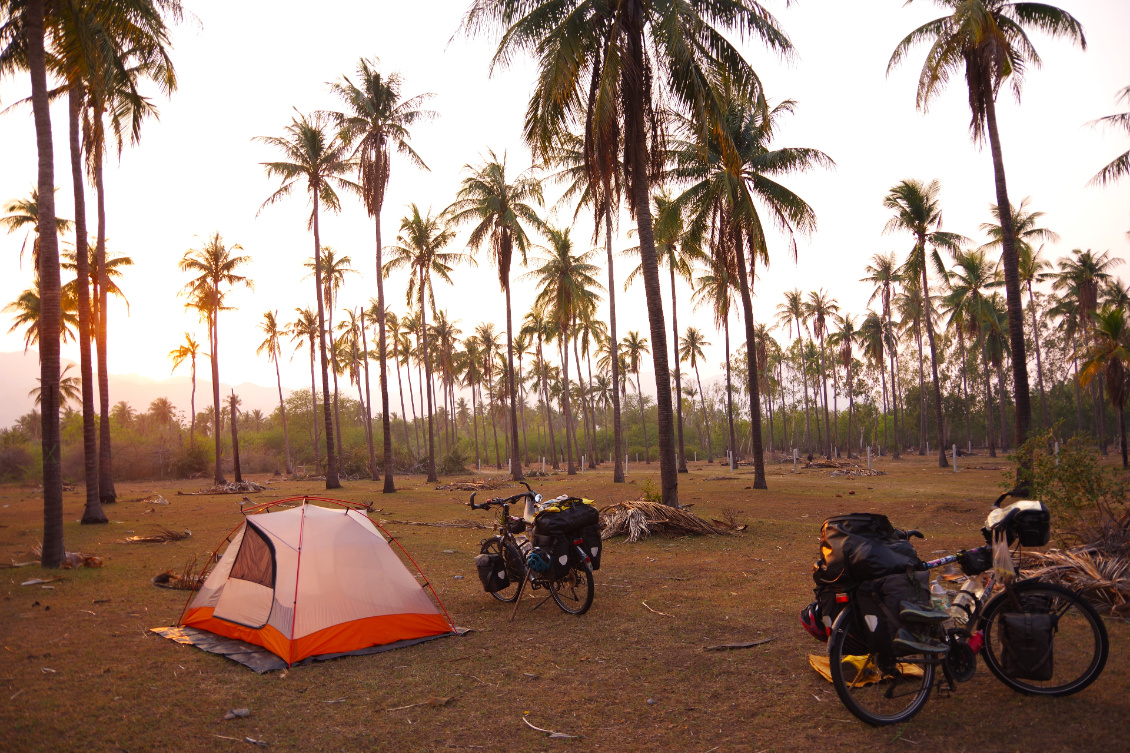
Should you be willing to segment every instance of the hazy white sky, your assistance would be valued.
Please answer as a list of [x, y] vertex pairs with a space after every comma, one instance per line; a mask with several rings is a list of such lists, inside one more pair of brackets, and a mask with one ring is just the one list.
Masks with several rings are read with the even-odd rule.
[[[146, 124], [140, 146], [130, 147], [105, 171], [109, 246], [136, 261], [123, 283], [132, 309], [111, 308], [110, 370], [163, 378], [169, 375], [168, 353], [188, 331], [202, 338], [204, 327], [184, 310], [178, 294], [187, 278], [176, 270], [182, 254], [216, 231], [255, 260], [245, 273], [256, 281], [254, 291], [236, 291], [220, 321], [222, 380], [274, 384], [273, 368], [253, 353], [261, 338], [255, 325], [268, 308], [289, 322], [295, 307], [313, 304], [313, 286], [302, 265], [312, 252], [307, 200], [300, 195], [255, 214], [276, 186], [259, 164], [276, 156], [253, 137], [280, 134], [295, 110], [337, 109], [325, 83], [355, 70], [358, 57], [379, 57], [382, 70], [402, 72], [405, 96], [432, 91], [436, 120], [415, 127], [413, 145], [432, 170], [425, 173], [396, 158], [383, 220], [384, 238], [391, 244], [408, 203], [439, 210], [453, 200], [464, 164], [478, 162], [487, 148], [507, 153], [512, 174], [530, 162], [519, 136], [534, 70], [528, 59], [488, 77], [494, 39], [452, 39], [468, 0], [436, 0], [426, 3], [236, 3], [203, 0], [187, 3], [202, 23], [177, 28], [173, 53], [181, 87], [169, 101], [158, 100], [162, 118]], [[774, 261], [757, 282], [755, 315], [770, 320], [784, 290], [827, 288], [850, 314], [863, 314], [871, 290], [857, 280], [873, 252], [909, 249], [910, 238], [881, 235], [887, 216], [880, 203], [887, 189], [903, 178], [940, 179], [946, 228], [976, 238], [994, 197], [990, 156], [969, 143], [967, 106], [960, 79], [925, 115], [914, 109], [915, 85], [925, 48], [888, 78], [884, 73], [891, 50], [910, 29], [940, 13], [931, 3], [876, 0], [864, 6], [830, 0], [805, 0], [786, 9], [783, 0], [767, 0], [798, 49], [796, 59], [784, 63], [750, 42], [742, 45], [776, 101], [792, 97], [800, 106], [781, 131], [780, 145], [820, 148], [839, 166], [784, 181], [816, 208], [820, 230], [799, 242], [799, 261], [795, 264], [783, 238], [774, 239]], [[1063, 240], [1049, 249], [1052, 259], [1075, 247], [1130, 256], [1130, 180], [1108, 190], [1085, 186], [1091, 175], [1130, 146], [1127, 135], [1093, 130], [1086, 122], [1119, 110], [1114, 93], [1130, 83], [1130, 4], [1123, 0], [1061, 0], [1085, 24], [1087, 52], [1035, 35], [1045, 66], [1029, 72], [1021, 105], [1004, 96], [998, 109], [1010, 195], [1015, 203], [1028, 196]], [[358, 272], [342, 291], [342, 306], [355, 306], [375, 297], [373, 228], [359, 201], [347, 198], [341, 215], [323, 215], [322, 242], [352, 257]], [[467, 333], [485, 319], [504, 327], [504, 304], [494, 271], [483, 257], [481, 267], [457, 269], [454, 288], [437, 287], [440, 303]], [[34, 133], [28, 109], [0, 116], [0, 200], [25, 196], [35, 181]], [[12, 301], [31, 282], [30, 262], [17, 262], [23, 236], [0, 236], [0, 302]], [[64, 106], [53, 108], [59, 216], [73, 217]], [[618, 289], [618, 329], [648, 331], [642, 286], [625, 293]], [[284, 385], [300, 389], [310, 377], [304, 348], [283, 370]], [[679, 324], [712, 328], [708, 315], [691, 312], [688, 288], [680, 287]], [[25, 79], [0, 82], [0, 106], [27, 95]], [[526, 311], [535, 294], [529, 283], [514, 282], [515, 318]], [[385, 285], [389, 302], [404, 309], [404, 274]], [[22, 349], [22, 340], [14, 334], [0, 334], [0, 352]], [[590, 238], [591, 222], [582, 216], [573, 233], [581, 246]], [[713, 373], [722, 358], [720, 333], [708, 358]], [[618, 256], [619, 280], [635, 263]], [[88, 191], [88, 221], [94, 229], [93, 193]], [[556, 216], [558, 225], [571, 222], [571, 209]], [[77, 361], [77, 347], [64, 346], [64, 355]], [[635, 244], [622, 236], [617, 248]]]

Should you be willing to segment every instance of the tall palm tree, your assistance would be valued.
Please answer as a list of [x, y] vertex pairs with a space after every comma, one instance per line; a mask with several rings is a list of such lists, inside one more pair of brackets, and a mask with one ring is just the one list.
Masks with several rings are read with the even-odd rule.
[[[327, 118], [319, 114], [308, 116], [300, 114], [284, 130], [285, 136], [256, 137], [262, 142], [279, 150], [285, 156], [283, 161], [263, 163], [269, 177], [280, 177], [283, 183], [263, 204], [258, 211], [285, 198], [304, 182], [313, 206], [309, 222], [314, 244], [314, 265], [323, 394], [329, 396], [329, 363], [325, 339], [326, 323], [323, 281], [321, 267], [320, 210], [323, 205], [331, 211], [340, 211], [337, 190], [358, 191], [360, 187], [343, 176], [352, 171], [354, 163], [347, 154], [347, 147], [338, 139], [329, 134]], [[327, 455], [326, 489], [340, 488], [329, 400], [324, 398], [323, 405]]]
[[801, 374], [805, 408], [805, 437], [806, 449], [808, 453], [812, 453], [811, 431], [809, 410], [808, 387], [808, 372], [805, 360], [805, 351], [802, 345], [796, 345], [803, 340], [804, 323], [806, 318], [806, 310], [803, 298], [803, 293], [798, 289], [785, 292], [785, 301], [777, 306], [777, 325], [789, 330], [790, 338], [795, 328], [794, 347], [797, 347], [801, 360]]
[[820, 342], [820, 364], [819, 369], [823, 395], [824, 422], [825, 456], [831, 459], [833, 441], [829, 419], [827, 387], [826, 383], [827, 371], [825, 356], [825, 340], [829, 332], [828, 321], [837, 315], [839, 310], [838, 304], [826, 291], [822, 290], [809, 292], [808, 298], [804, 303], [805, 318], [812, 331], [814, 338]]
[[[1012, 223], [1015, 246], [1019, 262], [1019, 280], [1021, 285], [1027, 288], [1037, 366], [1038, 385], [1040, 392], [1043, 427], [1049, 428], [1050, 424], [1043, 378], [1043, 370], [1033, 284], [1044, 279], [1044, 270], [1050, 268], [1050, 262], [1039, 259], [1040, 250], [1033, 248], [1034, 241], [1058, 242], [1060, 238], [1053, 230], [1037, 226], [1045, 212], [1026, 211], [1031, 197], [1026, 197], [1018, 207], [1012, 207]], [[988, 235], [990, 239], [982, 248], [992, 248], [1001, 245], [1004, 233], [998, 205], [990, 205], [990, 212], [996, 221], [981, 224], [980, 230]]]
[[[1112, 277], [1113, 268], [1122, 264], [1123, 260], [1117, 257], [1111, 257], [1108, 252], [1096, 255], [1089, 249], [1085, 251], [1073, 249], [1070, 256], [1058, 260], [1059, 270], [1054, 276], [1053, 290], [1060, 297], [1062, 305], [1074, 320], [1071, 330], [1083, 336], [1084, 342], [1094, 339], [1094, 314], [1098, 308], [1101, 289]], [[1097, 381], [1093, 380], [1092, 393], [1095, 408], [1097, 432], [1101, 451], [1106, 454], [1105, 412], [1102, 408], [1103, 379]]]
[[648, 344], [648, 338], [640, 336], [638, 331], [629, 330], [621, 343], [621, 347], [629, 367], [629, 371], [634, 372], [636, 376], [638, 405], [645, 444], [645, 461], [650, 464], [650, 454], [649, 441], [646, 424], [643, 395], [640, 383], [640, 369], [642, 361], [642, 356], [650, 351]]
[[1108, 306], [1094, 315], [1095, 333], [1093, 344], [1087, 354], [1087, 359], [1079, 379], [1087, 386], [1100, 372], [1104, 375], [1112, 406], [1118, 411], [1122, 465], [1124, 469], [1128, 468], [1127, 441], [1124, 411], [1128, 391], [1127, 370], [1130, 365], [1130, 329], [1125, 320], [1125, 311], [1119, 307]]
[[[316, 263], [321, 265], [321, 277], [324, 287], [325, 310], [331, 371], [334, 385], [333, 400], [334, 429], [337, 447], [343, 451], [340, 422], [338, 376], [342, 373], [337, 357], [338, 352], [335, 341], [333, 314], [338, 291], [344, 284], [346, 275], [358, 273], [351, 267], [351, 257], [344, 255], [339, 257], [334, 249], [323, 245], [320, 260], [310, 259], [304, 263], [305, 268], [313, 270]], [[316, 276], [312, 274], [307, 277]]]
[[544, 203], [541, 184], [529, 171], [520, 174], [509, 183], [506, 174], [506, 154], [500, 158], [490, 149], [487, 159], [479, 166], [464, 165], [469, 174], [464, 177], [454, 203], [447, 208], [453, 225], [473, 223], [474, 227], [468, 239], [469, 246], [476, 251], [488, 242], [492, 260], [498, 269], [499, 281], [506, 303], [507, 373], [510, 410], [509, 432], [512, 451], [511, 476], [515, 480], [523, 479], [522, 464], [516, 457], [518, 444], [517, 387], [514, 378], [513, 326], [511, 308], [510, 271], [515, 248], [520, 252], [523, 266], [531, 243], [526, 227], [545, 232], [545, 225], [530, 202]]
[[297, 341], [296, 351], [303, 346], [304, 342], [308, 344], [311, 374], [311, 408], [314, 460], [315, 469], [320, 468], [320, 461], [318, 443], [317, 398], [315, 376], [315, 366], [316, 362], [315, 343], [319, 335], [319, 323], [317, 315], [308, 308], [295, 308], [297, 318], [290, 325], [288, 331], [292, 341]]
[[874, 284], [873, 291], [868, 301], [868, 306], [878, 297], [881, 303], [880, 315], [885, 323], [886, 343], [890, 361], [891, 383], [891, 408], [895, 440], [893, 446], [893, 459], [900, 459], [901, 442], [899, 428], [897, 374], [896, 362], [897, 352], [897, 340], [893, 338], [894, 330], [891, 304], [894, 287], [902, 280], [898, 270], [897, 257], [893, 251], [887, 254], [875, 253], [864, 270], [869, 274], [860, 281]]
[[[1091, 179], [1088, 185], [1107, 185], [1112, 184], [1130, 174], [1130, 149], [1113, 160]], [[1092, 122], [1091, 125], [1097, 125], [1110, 126], [1130, 133], [1130, 111], [1114, 114], [1100, 118]], [[1130, 85], [1119, 91], [1116, 96], [1116, 101], [1122, 101], [1130, 105]]]
[[[891, 188], [883, 202], [883, 206], [894, 213], [885, 226], [884, 232], [908, 232], [915, 237], [915, 245], [911, 253], [909, 270], [916, 271], [919, 277], [924, 305], [924, 319], [930, 350], [937, 435], [938, 467], [949, 467], [945, 453], [944, 424], [942, 418], [941, 396], [931, 299], [928, 277], [928, 267], [931, 263], [944, 275], [944, 267], [937, 252], [938, 247], [957, 252], [964, 237], [937, 229], [941, 223], [941, 211], [939, 203], [940, 184], [935, 180], [928, 184], [912, 179], [902, 181]], [[927, 244], [933, 247], [933, 254], [928, 257]]]
[[[426, 385], [431, 383], [432, 366], [428, 350], [427, 309], [435, 310], [433, 275], [451, 285], [450, 273], [454, 264], [464, 260], [473, 261], [467, 254], [442, 250], [454, 239], [454, 233], [447, 225], [443, 216], [433, 217], [430, 211], [423, 217], [416, 205], [412, 203], [409, 216], [402, 218], [397, 245], [389, 249], [392, 255], [384, 270], [386, 276], [398, 269], [405, 268], [411, 273], [406, 293], [407, 304], [412, 305], [414, 299], [419, 308], [421, 319], [420, 331], [422, 347], [421, 359], [426, 373]], [[428, 482], [438, 481], [435, 469], [435, 445], [432, 395], [429, 388], [427, 395], [428, 427]]]
[[552, 408], [549, 401], [549, 390], [546, 363], [544, 355], [544, 342], [549, 337], [552, 326], [545, 312], [535, 306], [524, 316], [521, 332], [527, 333], [536, 338], [537, 377], [540, 385], [539, 392], [542, 403], [549, 436], [549, 450], [552, 466], [555, 470], [559, 467], [557, 450], [552, 415]]
[[[604, 344], [611, 350], [607, 356], [602, 354], [601, 359], [608, 361], [613, 386], [622, 381], [618, 349], [614, 262], [612, 244], [613, 216], [617, 215], [621, 200], [620, 194], [624, 183], [622, 162], [616, 161], [609, 166], [609, 171], [597, 177], [588, 171], [584, 139], [573, 132], [562, 131], [559, 144], [549, 160], [560, 170], [553, 176], [558, 180], [569, 184], [558, 202], [576, 201], [575, 220], [586, 205], [592, 209], [594, 217], [594, 243], [598, 240], [603, 219], [608, 277], [609, 335]], [[624, 449], [619, 390], [613, 388], [610, 392], [613, 418], [613, 483], [625, 483], [623, 459]]]
[[376, 320], [378, 329], [378, 356], [380, 365], [383, 441], [384, 493], [394, 493], [392, 442], [386, 360], [386, 332], [381, 223], [381, 213], [391, 172], [391, 154], [394, 149], [418, 167], [429, 169], [410, 145], [411, 126], [434, 117], [434, 113], [421, 109], [422, 105], [434, 95], [424, 94], [404, 99], [401, 95], [402, 79], [397, 72], [384, 77], [376, 68], [377, 61], [361, 59], [358, 64], [356, 84], [343, 75], [340, 82], [331, 84], [331, 90], [345, 102], [347, 112], [333, 114], [346, 146], [353, 146], [359, 169], [359, 180], [367, 212], [374, 219], [377, 290]]
[[681, 359], [689, 363], [691, 367], [695, 372], [702, 412], [705, 425], [707, 454], [709, 463], [713, 463], [713, 455], [710, 434], [709, 416], [706, 407], [704, 394], [698, 365], [700, 361], [705, 360], [703, 348], [710, 345], [700, 330], [692, 326], [688, 326], [685, 331], [685, 335], [680, 341]]
[[832, 346], [839, 349], [837, 355], [846, 372], [846, 388], [849, 399], [847, 434], [847, 456], [851, 459], [851, 448], [853, 444], [852, 420], [854, 413], [854, 388], [853, 371], [854, 349], [862, 334], [855, 324], [854, 319], [851, 315], [837, 313], [834, 320], [838, 329], [829, 336], [829, 341]]
[[[675, 393], [678, 397], [682, 393], [679, 340], [677, 321], [677, 296], [676, 277], [691, 283], [693, 274], [691, 263], [706, 256], [694, 246], [683, 243], [684, 229], [683, 207], [664, 189], [656, 193], [653, 197], [655, 243], [659, 267], [666, 266], [670, 274], [674, 360]], [[680, 398], [676, 402], [676, 421], [678, 449], [678, 472], [688, 473], [683, 432], [682, 402]], [[643, 271], [642, 262], [625, 278], [625, 290]], [[627, 251], [638, 253], [638, 246]]]
[[282, 334], [277, 319], [277, 310], [264, 312], [262, 321], [258, 325], [265, 338], [258, 347], [256, 353], [258, 355], [266, 354], [269, 361], [274, 363], [276, 370], [277, 387], [279, 398], [280, 412], [284, 437], [285, 466], [287, 475], [293, 475], [293, 466], [290, 449], [285, 404], [282, 393], [281, 382], [281, 375], [279, 361], [281, 350], [279, 339]]
[[[250, 257], [232, 255], [235, 250], [243, 250], [239, 243], [227, 247], [219, 233], [215, 233], [198, 249], [191, 249], [185, 253], [179, 264], [180, 271], [197, 275], [185, 285], [183, 293], [202, 302], [207, 302], [206, 316], [209, 329], [210, 353], [214, 415], [214, 425], [218, 429], [220, 425], [219, 369], [218, 364], [218, 315], [221, 309], [227, 308], [223, 304], [225, 292], [222, 288], [240, 285], [253, 290], [253, 284], [250, 279], [238, 274], [237, 270], [251, 261]], [[220, 432], [216, 429], [214, 433], [215, 451], [214, 480], [216, 484], [224, 484], [225, 480], [222, 472]]]
[[[9, 234], [27, 230], [20, 252], [21, 262], [29, 240], [31, 241], [33, 266], [37, 271], [39, 263], [40, 232], [39, 223], [39, 201], [37, 188], [33, 187], [28, 197], [10, 200], [3, 205], [2, 209], [6, 214], [0, 218], [0, 228], [4, 228]], [[67, 219], [55, 217], [56, 232], [60, 234], [70, 232], [75, 224]]]
[[[551, 154], [559, 136], [573, 122], [584, 123], [585, 161], [591, 184], [598, 192], [611, 192], [613, 179], [621, 170], [628, 188], [628, 203], [637, 220], [652, 345], [658, 411], [662, 497], [665, 505], [678, 506], [669, 362], [650, 205], [651, 185], [664, 157], [659, 114], [665, 109], [683, 110], [702, 131], [722, 120], [712, 84], [724, 75], [734, 79], [741, 90], [752, 93], [761, 89], [757, 74], [722, 32], [732, 31], [759, 39], [776, 52], [788, 55], [792, 45], [771, 14], [755, 0], [721, 6], [701, 0], [677, 4], [631, 0], [610, 4], [580, 0], [525, 2], [518, 0], [476, 0], [464, 18], [463, 28], [471, 35], [491, 27], [504, 31], [494, 64], [506, 64], [517, 52], [528, 51], [538, 56], [538, 79], [527, 110], [525, 137], [536, 159]], [[663, 109], [655, 97], [664, 92]]]
[[[2, 311], [13, 314], [13, 323], [7, 332], [12, 333], [23, 327], [24, 331], [25, 353], [31, 346], [40, 345], [40, 354], [42, 354], [42, 339], [40, 335], [43, 324], [43, 312], [40, 281], [37, 276], [33, 281], [34, 287], [23, 291], [16, 299], [5, 306]], [[62, 343], [78, 339], [78, 326], [79, 322], [77, 302], [64, 286], [61, 296], [61, 324], [58, 338]]]
[[[677, 201], [688, 205], [692, 216], [690, 234], [701, 247], [710, 227], [711, 253], [733, 255], [734, 278], [741, 296], [746, 342], [755, 342], [752, 294], [757, 262], [767, 266], [770, 260], [764, 224], [770, 222], [792, 239], [797, 233], [807, 234], [816, 229], [816, 212], [799, 196], [778, 181], [788, 174], [835, 165], [825, 153], [809, 148], [770, 148], [783, 117], [793, 112], [796, 104], [789, 99], [770, 109], [760, 97], [756, 103], [749, 101], [748, 92], [728, 79], [715, 97], [720, 117], [712, 130], [701, 129], [693, 118], [680, 118], [683, 132], [690, 137], [680, 147], [675, 174], [693, 183]], [[761, 411], [756, 348], [746, 348], [747, 385], [751, 411], [751, 447], [754, 463], [754, 489], [766, 489], [761, 427]], [[749, 248], [748, 266], [744, 255]]]
[[196, 421], [195, 401], [196, 383], [196, 368], [197, 358], [201, 352], [199, 344], [186, 332], [184, 336], [184, 342], [168, 354], [172, 362], [172, 373], [186, 360], [190, 361], [191, 369], [190, 424], [190, 448], [195, 446], [194, 436]]
[[883, 430], [883, 445], [889, 446], [886, 416], [888, 408], [887, 386], [885, 362], [885, 358], [888, 341], [886, 323], [883, 318], [869, 310], [859, 330], [859, 341], [864, 355], [873, 366], [877, 366], [881, 377], [881, 386]]
[[[572, 421], [569, 390], [569, 340], [577, 324], [601, 297], [596, 291], [605, 289], [595, 276], [600, 270], [590, 262], [595, 251], [574, 254], [572, 240], [568, 229], [561, 230], [547, 226], [544, 230], [551, 246], [542, 249], [546, 254], [536, 260], [537, 266], [522, 278], [536, 281], [539, 292], [533, 306], [556, 325], [556, 335], [561, 345], [563, 390], [562, 397], [567, 433], [566, 443], [567, 473], [572, 476], [577, 472], [572, 451], [576, 441], [576, 431]], [[569, 442], [568, 433], [571, 427], [573, 440]]]
[[[487, 381], [488, 397], [484, 414], [484, 422], [489, 418], [494, 439], [496, 469], [501, 469], [501, 454], [499, 449], [496, 418], [495, 414], [496, 394], [494, 384], [494, 376], [496, 372], [498, 352], [501, 346], [498, 334], [493, 323], [483, 322], [476, 327], [476, 337], [480, 345], [481, 371]], [[480, 384], [480, 404], [482, 403]]]
[[[933, 0], [949, 14], [933, 20], [914, 30], [898, 44], [889, 61], [888, 73], [906, 57], [912, 47], [921, 43], [930, 44], [930, 49], [919, 77], [916, 100], [919, 109], [926, 110], [954, 75], [964, 72], [972, 117], [969, 129], [974, 143], [981, 143], [988, 136], [993, 162], [997, 207], [1010, 207], [995, 106], [998, 95], [1004, 83], [1009, 83], [1015, 95], [1019, 97], [1027, 67], [1040, 65], [1041, 59], [1028, 35], [1028, 30], [1040, 30], [1055, 38], [1065, 38], [1087, 49], [1082, 25], [1066, 11], [1049, 4], [1000, 0]], [[1011, 213], [1001, 215], [1001, 239], [1016, 408], [1016, 438], [1019, 445], [1026, 441], [1031, 415], [1019, 274], [1019, 259]], [[1017, 480], [1022, 482], [1031, 469], [1019, 467]]]

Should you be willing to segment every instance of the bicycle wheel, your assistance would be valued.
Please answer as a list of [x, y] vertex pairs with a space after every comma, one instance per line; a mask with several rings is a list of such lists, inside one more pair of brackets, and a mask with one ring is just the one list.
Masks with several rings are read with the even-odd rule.
[[853, 715], [873, 726], [884, 726], [907, 721], [917, 713], [928, 699], [934, 678], [935, 664], [926, 654], [900, 656], [893, 671], [888, 672], [881, 669], [878, 656], [870, 652], [865, 639], [857, 628], [853, 608], [849, 605], [843, 609], [833, 625], [828, 645], [829, 661], [833, 684], [842, 702]]
[[490, 593], [493, 597], [502, 602], [511, 603], [517, 598], [522, 582], [526, 576], [526, 568], [518, 548], [498, 536], [494, 536], [483, 542], [481, 552], [485, 554], [502, 555], [509, 578], [509, 585], [504, 589]]
[[594, 582], [591, 564], [587, 562], [582, 562], [571, 566], [567, 574], [561, 578], [551, 582], [549, 587], [553, 600], [566, 613], [580, 616], [587, 612], [593, 602], [594, 594]]
[[[984, 639], [981, 654], [990, 671], [1005, 685], [1018, 692], [1031, 695], [1064, 696], [1078, 692], [1093, 682], [1103, 672], [1109, 651], [1109, 639], [1104, 623], [1095, 609], [1080, 596], [1067, 587], [1037, 580], [1027, 580], [1016, 583], [1012, 588], [1015, 599], [1007, 590], [993, 597], [986, 606], [979, 624]], [[1049, 614], [1056, 616], [1052, 652], [1049, 657], [1051, 677], [1046, 680], [1019, 678], [1006, 672], [1007, 663], [1003, 638], [1003, 615], [1016, 613]]]

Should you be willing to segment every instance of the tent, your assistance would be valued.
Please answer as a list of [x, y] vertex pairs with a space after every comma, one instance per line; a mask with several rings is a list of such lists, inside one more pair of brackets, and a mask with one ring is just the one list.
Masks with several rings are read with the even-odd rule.
[[[370, 652], [459, 633], [447, 615], [424, 590], [430, 587], [421, 574], [419, 582], [391, 548], [390, 541], [356, 504], [306, 496], [260, 505], [245, 511], [245, 521], [230, 534], [228, 546], [187, 607], [179, 624], [195, 635], [202, 631], [267, 649], [289, 666], [312, 657]], [[301, 503], [289, 509], [267, 512], [273, 506], [297, 500]], [[338, 510], [310, 504], [311, 499], [340, 505]], [[184, 640], [207, 649], [195, 640]], [[233, 651], [216, 651], [230, 656]]]

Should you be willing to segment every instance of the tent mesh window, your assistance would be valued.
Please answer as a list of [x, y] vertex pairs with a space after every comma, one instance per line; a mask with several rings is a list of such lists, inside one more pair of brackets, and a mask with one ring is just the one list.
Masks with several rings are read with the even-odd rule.
[[256, 583], [273, 589], [275, 584], [275, 559], [272, 545], [257, 528], [248, 524], [238, 553], [232, 567], [230, 577]]

